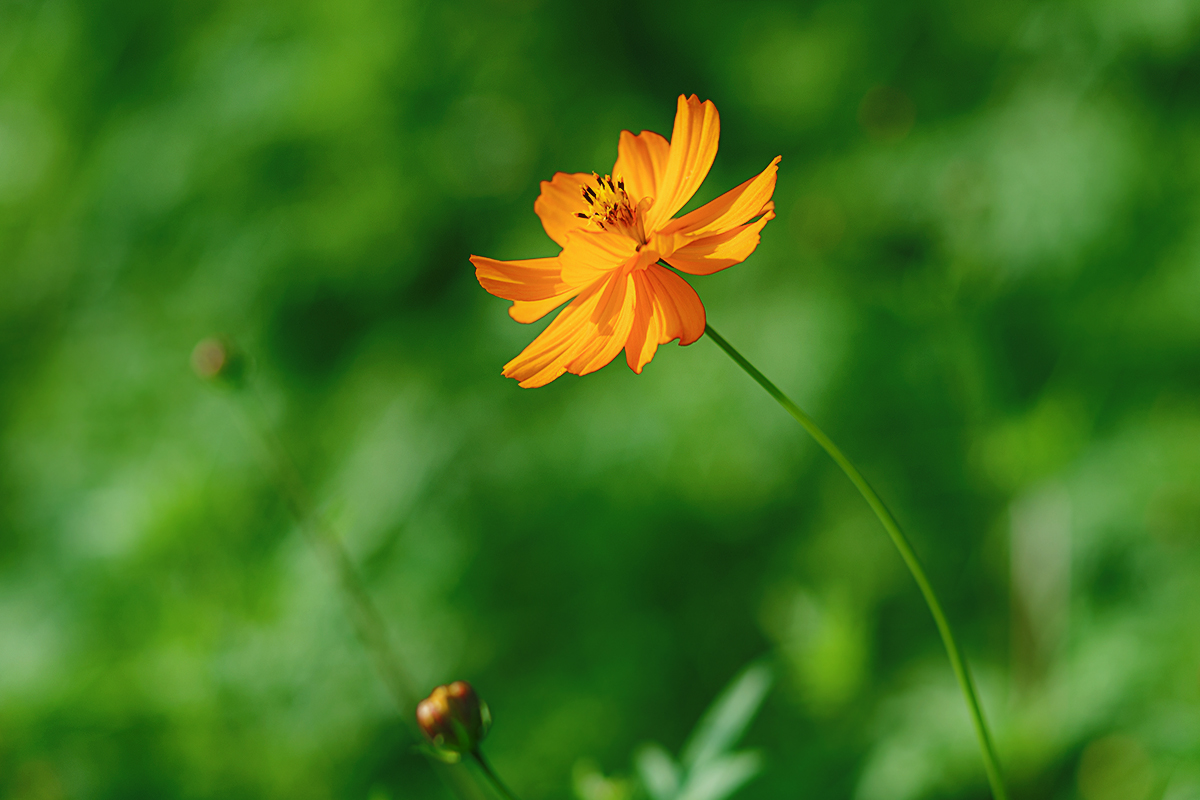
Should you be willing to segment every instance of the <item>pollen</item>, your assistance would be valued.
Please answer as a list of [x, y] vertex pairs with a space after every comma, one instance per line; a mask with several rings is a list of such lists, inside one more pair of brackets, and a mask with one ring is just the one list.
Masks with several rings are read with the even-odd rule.
[[576, 217], [594, 223], [602, 230], [619, 232], [628, 235], [640, 244], [644, 244], [646, 240], [643, 225], [637, 210], [626, 192], [624, 182], [619, 176], [615, 179], [610, 175], [601, 176], [592, 172], [592, 184], [586, 183], [581, 187], [582, 200], [585, 204], [583, 211], [576, 213]]

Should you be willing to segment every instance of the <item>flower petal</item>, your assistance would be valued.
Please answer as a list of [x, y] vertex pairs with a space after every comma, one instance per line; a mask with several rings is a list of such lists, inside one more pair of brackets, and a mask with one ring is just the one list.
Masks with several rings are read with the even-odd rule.
[[566, 365], [590, 340], [588, 333], [591, 317], [603, 292], [605, 282], [597, 282], [587, 288], [553, 320], [548, 327], [516, 357], [505, 365], [502, 375], [518, 380], [523, 388], [544, 386], [566, 372]]
[[685, 280], [669, 270], [657, 265], [651, 265], [644, 272], [647, 287], [654, 297], [654, 313], [658, 318], [658, 344], [663, 344], [678, 338], [681, 345], [691, 344], [704, 334], [706, 319], [704, 306], [695, 291]]
[[772, 206], [755, 222], [737, 227], [715, 235], [691, 240], [664, 259], [673, 267], [693, 275], [708, 275], [742, 262], [751, 255], [759, 243], [761, 230], [775, 215]]
[[528, 324], [536, 321], [560, 306], [568, 300], [578, 295], [586, 287], [580, 286], [542, 300], [526, 301], [514, 301], [509, 310], [510, 317], [516, 321]]
[[562, 267], [562, 279], [567, 285], [576, 286], [591, 283], [620, 266], [637, 254], [637, 244], [627, 236], [608, 230], [577, 230], [572, 232], [558, 258]]
[[580, 375], [595, 371], [609, 363], [625, 346], [634, 317], [634, 297], [628, 265], [584, 288], [576, 299], [520, 354], [505, 366], [503, 375], [519, 380], [523, 389], [546, 385], [567, 371]]
[[470, 260], [476, 269], [476, 276], [483, 288], [495, 296], [514, 301], [509, 310], [510, 316], [517, 321], [527, 323], [535, 321], [578, 294], [584, 286], [567, 284], [562, 277], [561, 263], [558, 257], [509, 261], [501, 261], [479, 256], [471, 256]]
[[567, 364], [567, 371], [577, 375], [583, 375], [596, 371], [611, 362], [626, 345], [635, 314], [635, 296], [629, 271], [623, 270], [609, 280], [593, 314], [595, 329], [593, 339]]
[[627, 364], [635, 373], [640, 374], [643, 368], [654, 356], [658, 347], [663, 315], [656, 310], [656, 297], [644, 270], [635, 270], [632, 275], [635, 290], [634, 317], [629, 336], [625, 348]]
[[778, 167], [781, 157], [776, 156], [763, 172], [697, 209], [667, 224], [662, 232], [663, 236], [675, 233], [697, 237], [722, 233], [745, 223], [763, 213], [775, 190]]
[[574, 215], [583, 210], [585, 204], [582, 197], [582, 186], [593, 177], [588, 173], [577, 173], [571, 174], [558, 172], [554, 175], [552, 181], [541, 181], [541, 193], [534, 205], [534, 209], [540, 219], [548, 235], [561, 246], [565, 246], [569, 233], [585, 225], [585, 221]]
[[638, 373], [653, 357], [659, 345], [678, 338], [683, 345], [695, 342], [705, 330], [705, 308], [693, 289], [678, 275], [658, 265], [652, 265], [644, 270], [634, 270], [632, 260], [620, 269], [586, 287], [530, 345], [504, 367], [503, 375], [518, 380], [524, 389], [546, 385], [566, 372], [582, 375], [598, 370], [609, 363], [625, 347], [628, 366]]
[[562, 263], [558, 258], [532, 258], [514, 261], [501, 261], [472, 254], [469, 262], [475, 265], [475, 277], [479, 279], [479, 284], [492, 294], [512, 301], [508, 315], [520, 323], [531, 323], [542, 318], [582, 291], [586, 283], [573, 284], [564, 281]]
[[669, 156], [670, 146], [666, 139], [659, 134], [646, 130], [636, 136], [628, 131], [621, 131], [618, 148], [618, 158], [614, 167], [613, 177], [624, 181], [626, 191], [632, 199], [635, 206], [643, 199], [657, 197], [659, 184], [665, 171]]
[[553, 296], [570, 287], [563, 282], [561, 265], [558, 257], [503, 261], [472, 255], [469, 260], [475, 267], [477, 278], [484, 289], [495, 296], [514, 301], [542, 300]]
[[671, 139], [669, 157], [658, 187], [659, 195], [646, 217], [646, 231], [658, 231], [681, 208], [690, 200], [707, 175], [717, 152], [719, 133], [719, 118], [715, 105], [710, 101], [701, 102], [696, 95], [686, 98], [682, 94], [677, 101], [677, 112]]

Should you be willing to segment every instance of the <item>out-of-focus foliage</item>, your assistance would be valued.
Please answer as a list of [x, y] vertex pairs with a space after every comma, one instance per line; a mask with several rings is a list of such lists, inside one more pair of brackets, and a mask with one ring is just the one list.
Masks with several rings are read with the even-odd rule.
[[718, 697], [691, 734], [677, 763], [659, 744], [647, 744], [637, 753], [637, 769], [642, 785], [652, 800], [724, 800], [761, 771], [761, 755], [754, 751], [731, 752], [757, 713], [771, 684], [771, 675], [767, 666], [759, 664], [747, 668]]
[[620, 129], [668, 131], [679, 92], [714, 99], [723, 117], [721, 153], [697, 203], [733, 186], [783, 154], [775, 219], [750, 262], [696, 283], [714, 326], [817, 417], [871, 478], [913, 536], [975, 668], [1016, 798], [1194, 800], [1200, 793], [1200, 5], [1184, 0], [912, 0], [558, 3], [551, 0], [0, 1], [0, 795], [22, 798], [446, 798], [355, 640], [333, 583], [297, 532], [232, 404], [189, 373], [188, 352], [200, 337], [223, 332], [253, 353], [255, 382], [314, 494], [362, 568], [409, 669], [424, 687], [466, 677], [485, 695], [497, 720], [487, 744], [493, 763], [525, 800], [568, 797], [580, 758], [611, 775], [648, 739], [675, 753], [710, 700], [748, 660], [777, 651], [781, 679], [746, 738], [768, 758], [739, 798], [983, 798], [987, 793], [969, 722], [925, 607], [886, 538], [837, 468], [709, 341], [663, 348], [640, 378], [621, 364], [528, 392], [498, 374], [534, 334], [475, 284], [467, 254], [523, 258], [554, 253], [531, 210], [539, 182], [558, 170], [609, 170]]
[[745, 668], [718, 696], [690, 734], [677, 761], [660, 744], [648, 743], [639, 748], [635, 756], [637, 784], [628, 779], [606, 777], [592, 764], [586, 761], [577, 762], [573, 782], [577, 800], [623, 800], [638, 791], [651, 800], [726, 800], [762, 770], [762, 754], [756, 751], [732, 752], [761, 707], [773, 680], [770, 668], [762, 663]]

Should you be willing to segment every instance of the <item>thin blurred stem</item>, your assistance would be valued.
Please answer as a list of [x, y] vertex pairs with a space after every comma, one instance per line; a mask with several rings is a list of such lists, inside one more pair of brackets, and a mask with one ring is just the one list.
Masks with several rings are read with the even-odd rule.
[[[384, 620], [337, 533], [324, 519], [282, 441], [268, 420], [264, 403], [253, 387], [234, 388], [234, 398], [247, 426], [262, 444], [267, 464], [291, 513], [318, 555], [333, 574], [349, 610], [356, 631], [415, 740], [423, 742], [423, 735], [416, 723], [414, 712], [419, 696], [413, 681], [391, 643]], [[480, 800], [481, 792], [461, 770], [434, 761], [435, 770], [460, 800]]]
[[515, 795], [504, 783], [493, 770], [480, 749], [477, 748], [469, 754], [473, 757], [483, 773], [491, 783], [497, 792], [506, 800], [518, 800]]
[[817, 425], [814, 420], [767, 378], [708, 324], [705, 333], [752, 378], [758, 383], [800, 424], [835, 461], [862, 495], [885, 529], [916, 582], [934, 619], [969, 710], [982, 753], [986, 774], [995, 800], [1007, 800], [1008, 796], [1003, 782], [995, 749], [971, 675], [937, 596], [911, 544], [884, 503], [855, 466]]
[[384, 621], [367, 590], [340, 538], [323, 518], [281, 440], [267, 420], [264, 405], [256, 392], [241, 392], [250, 396], [242, 405], [253, 430], [258, 434], [281, 492], [292, 514], [318, 554], [334, 575], [350, 610], [356, 631], [371, 656], [380, 675], [397, 705], [414, 731], [419, 734], [412, 712], [419, 698], [415, 685], [403, 666], [389, 639]]

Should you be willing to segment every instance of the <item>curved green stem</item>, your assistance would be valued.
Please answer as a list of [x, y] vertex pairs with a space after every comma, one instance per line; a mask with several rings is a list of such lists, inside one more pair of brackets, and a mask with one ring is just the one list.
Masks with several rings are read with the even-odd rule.
[[982, 753], [986, 773], [995, 800], [1008, 800], [994, 746], [972, 678], [937, 596], [911, 544], [886, 506], [859, 471], [837, 446], [817, 425], [812, 418], [768, 379], [710, 326], [706, 325], [705, 333], [775, 399], [817, 442], [841, 468], [867, 502], [887, 532], [917, 584], [933, 617], [970, 712]]
[[517, 800], [515, 795], [501, 780], [491, 767], [489, 763], [484, 756], [481, 750], [477, 746], [470, 754], [478, 764], [481, 770], [491, 783], [497, 792], [506, 800]]

